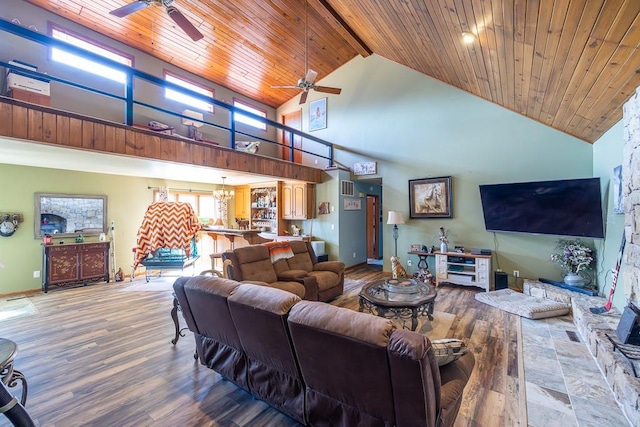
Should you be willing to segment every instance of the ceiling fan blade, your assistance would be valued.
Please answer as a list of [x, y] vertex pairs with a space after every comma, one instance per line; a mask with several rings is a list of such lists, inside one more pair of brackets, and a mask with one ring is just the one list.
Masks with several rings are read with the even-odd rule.
[[333, 94], [339, 95], [341, 93], [341, 89], [340, 88], [336, 88], [323, 86], [312, 86], [315, 91]]
[[275, 88], [292, 89], [299, 89], [299, 86], [289, 85], [282, 85], [278, 86], [271, 86], [271, 88]]
[[304, 78], [304, 79], [308, 84], [312, 84], [315, 80], [317, 77], [318, 73], [311, 69], [309, 69], [306, 74]]
[[138, 0], [133, 2], [114, 10], [109, 13], [117, 17], [121, 18], [150, 6], [151, 1]]
[[304, 91], [301, 95], [299, 103], [301, 105], [305, 103], [307, 99], [308, 95], [308, 91]]
[[198, 41], [204, 37], [202, 33], [178, 10], [172, 6], [168, 6], [166, 9], [167, 13], [173, 20], [185, 33], [191, 37], [193, 41]]

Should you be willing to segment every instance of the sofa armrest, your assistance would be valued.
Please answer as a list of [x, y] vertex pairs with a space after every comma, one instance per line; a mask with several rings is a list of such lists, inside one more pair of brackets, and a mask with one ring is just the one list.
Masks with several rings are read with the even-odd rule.
[[277, 274], [278, 280], [291, 281], [302, 277], [307, 276], [307, 271], [303, 270], [286, 270]]
[[337, 274], [342, 274], [345, 268], [345, 264], [340, 261], [323, 261], [325, 262], [320, 262], [313, 265], [313, 270], [318, 271], [331, 271]]
[[311, 301], [318, 301], [318, 288], [317, 279], [314, 277], [305, 275], [305, 276], [294, 279], [294, 281], [301, 283], [305, 287], [305, 292], [304, 299]]

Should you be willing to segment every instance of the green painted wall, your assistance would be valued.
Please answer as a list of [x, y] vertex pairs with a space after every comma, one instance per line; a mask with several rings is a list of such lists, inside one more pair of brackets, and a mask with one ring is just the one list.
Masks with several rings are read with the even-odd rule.
[[[597, 241], [595, 246], [598, 260], [598, 282], [601, 292], [608, 296], [612, 280], [611, 270], [615, 267], [617, 255], [624, 230], [624, 215], [613, 213], [613, 188], [612, 183], [613, 169], [622, 163], [624, 146], [622, 121], [620, 121], [602, 136], [593, 146], [594, 157], [593, 168], [593, 175], [600, 177], [604, 198], [603, 207], [606, 211], [606, 221], [605, 240]], [[617, 290], [614, 296], [614, 305], [622, 310], [627, 304], [624, 289], [624, 269], [621, 269], [617, 284]]]
[[[378, 175], [383, 181], [383, 218], [391, 210], [401, 210], [408, 222], [399, 229], [398, 251], [403, 263], [407, 260], [406, 252], [412, 242], [437, 246], [437, 231], [441, 225], [450, 231], [451, 245], [488, 248], [495, 251], [494, 265], [510, 273], [517, 268], [523, 277], [560, 279], [561, 272], [548, 259], [554, 248], [555, 237], [504, 233], [491, 234], [485, 231], [478, 188], [478, 184], [587, 177], [592, 176], [592, 146], [582, 141], [376, 55], [365, 58], [357, 57], [321, 81], [322, 85], [342, 87], [342, 95], [327, 97], [327, 128], [313, 132], [314, 135], [337, 144], [336, 162], [345, 167], [352, 167], [355, 162], [378, 161]], [[408, 198], [408, 179], [453, 176], [453, 219], [409, 219]], [[390, 271], [389, 256], [393, 254], [392, 228], [383, 226], [385, 270]], [[310, 101], [327, 96], [313, 91], [303, 109], [303, 130], [308, 130], [308, 107]], [[278, 116], [298, 108], [297, 98], [278, 108]], [[341, 221], [340, 246], [353, 244], [343, 239]]]
[[[34, 193], [41, 192], [79, 194], [95, 194], [108, 196], [108, 221], [115, 221], [116, 235], [116, 251], [117, 267], [121, 267], [126, 274], [130, 274], [133, 256], [132, 249], [136, 244], [137, 232], [147, 207], [153, 200], [153, 191], [147, 187], [166, 186], [176, 188], [190, 188], [208, 190], [217, 189], [218, 185], [172, 181], [80, 172], [52, 169], [28, 167], [0, 164], [0, 182], [16, 184], [7, 186], [0, 194], [0, 212], [18, 212], [24, 214], [24, 221], [12, 237], [0, 237], [0, 263], [4, 265], [0, 270], [0, 294], [8, 294], [41, 288], [41, 279], [33, 279], [33, 271], [42, 270], [42, 261], [41, 240], [34, 237]], [[97, 237], [87, 237], [87, 241], [97, 241]], [[74, 239], [64, 239], [70, 243]], [[230, 204], [230, 213], [234, 208]]]

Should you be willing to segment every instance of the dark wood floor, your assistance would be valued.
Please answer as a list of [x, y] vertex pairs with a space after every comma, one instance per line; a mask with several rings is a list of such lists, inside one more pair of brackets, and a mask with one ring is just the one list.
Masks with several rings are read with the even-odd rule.
[[[174, 332], [169, 313], [172, 301], [171, 284], [175, 278], [161, 278], [145, 284], [143, 279], [62, 290], [29, 296], [40, 313], [0, 322], [0, 336], [16, 341], [20, 345], [15, 367], [26, 375], [30, 384], [27, 409], [39, 426], [292, 426], [295, 422], [221, 378], [214, 372], [193, 361], [193, 336], [189, 333], [174, 346], [170, 342]], [[467, 388], [456, 426], [511, 426], [526, 425], [519, 369], [518, 318], [475, 301], [474, 296], [478, 288], [439, 287], [435, 310], [457, 315], [448, 336], [465, 340], [476, 357], [476, 367]], [[349, 291], [355, 293], [364, 284], [383, 277], [382, 271], [362, 266], [347, 272]], [[10, 424], [0, 416], [0, 427]]]

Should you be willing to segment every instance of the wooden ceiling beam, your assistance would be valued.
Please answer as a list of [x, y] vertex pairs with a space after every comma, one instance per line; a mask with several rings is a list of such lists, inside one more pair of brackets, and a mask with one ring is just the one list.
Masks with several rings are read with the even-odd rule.
[[333, 28], [346, 40], [357, 53], [364, 57], [370, 56], [373, 52], [367, 45], [348, 24], [335, 10], [329, 3], [327, 0], [308, 0], [311, 7], [325, 19], [328, 23], [332, 24]]

